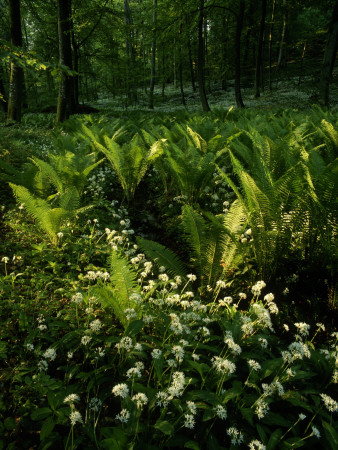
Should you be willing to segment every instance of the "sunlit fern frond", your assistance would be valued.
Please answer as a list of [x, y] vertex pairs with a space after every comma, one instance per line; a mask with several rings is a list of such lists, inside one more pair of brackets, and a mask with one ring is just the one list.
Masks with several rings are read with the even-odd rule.
[[185, 265], [175, 253], [163, 245], [158, 243], [151, 240], [146, 239], [138, 237], [137, 239], [137, 243], [140, 248], [147, 256], [151, 261], [155, 263], [158, 267], [163, 266], [165, 267], [167, 272], [172, 276], [180, 276], [185, 279], [187, 272]]

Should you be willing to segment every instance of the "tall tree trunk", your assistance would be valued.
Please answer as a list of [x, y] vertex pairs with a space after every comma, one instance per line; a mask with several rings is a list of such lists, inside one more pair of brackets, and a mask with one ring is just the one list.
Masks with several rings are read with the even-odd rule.
[[156, 37], [157, 15], [157, 0], [153, 0], [153, 37], [152, 42], [151, 63], [151, 77], [150, 81], [149, 102], [149, 106], [148, 104], [149, 109], [153, 109], [154, 107], [154, 92], [155, 82], [156, 54]]
[[235, 91], [236, 105], [240, 108], [244, 108], [245, 106], [242, 99], [241, 90], [241, 38], [245, 9], [245, 0], [240, 0], [238, 13], [237, 18], [235, 40]]
[[222, 90], [226, 91], [227, 87], [227, 69], [226, 58], [227, 54], [228, 32], [228, 16], [224, 14], [223, 21], [223, 36], [221, 48], [221, 54], [222, 52], [221, 61], [221, 86]]
[[[22, 103], [23, 70], [21, 67], [17, 66], [13, 60], [11, 63], [11, 68], [9, 92], [8, 105], [7, 120], [9, 121], [13, 120], [19, 122], [21, 121]], [[10, 32], [12, 45], [16, 47], [22, 47], [21, 15], [20, 8], [20, 0], [10, 0], [9, 4], [10, 20]]]
[[203, 111], [207, 112], [211, 110], [208, 104], [205, 88], [204, 73], [204, 60], [205, 54], [203, 34], [204, 10], [204, 0], [200, 0], [199, 14], [198, 25], [198, 54], [197, 71], [198, 79], [199, 93]]
[[335, 62], [338, 46], [338, 0], [336, 0], [333, 11], [332, 18], [329, 30], [328, 38], [326, 46], [325, 51], [323, 62], [320, 75], [319, 88], [319, 103], [322, 105], [328, 106], [329, 102], [329, 86]]
[[135, 63], [134, 40], [134, 34], [132, 29], [133, 21], [131, 12], [128, 0], [124, 0], [124, 19], [126, 27], [126, 51], [127, 59], [126, 70], [126, 74], [125, 78], [126, 86], [127, 104], [135, 104], [137, 100], [137, 96], [134, 84], [134, 79]]
[[7, 100], [8, 102], [7, 98], [4, 85], [3, 78], [3, 69], [1, 65], [0, 66], [0, 101], [1, 107], [4, 113], [7, 113], [7, 104], [8, 106]]
[[190, 36], [188, 36], [188, 40], [187, 42], [188, 48], [189, 64], [190, 70], [190, 74], [192, 86], [193, 92], [196, 92], [195, 77], [194, 70], [194, 66], [192, 57], [191, 44], [190, 40]]
[[179, 44], [179, 75], [180, 89], [182, 105], [185, 106], [186, 106], [183, 84], [183, 69], [182, 64], [183, 66], [182, 55], [182, 20], [180, 21], [179, 30], [179, 37], [180, 35]]
[[[71, 0], [58, 0], [58, 27], [59, 49], [59, 64], [67, 67], [72, 70], [72, 60], [71, 37]], [[63, 71], [61, 71], [59, 86], [59, 90], [56, 119], [56, 123], [64, 121], [71, 114], [75, 111], [74, 91], [73, 86], [74, 86], [72, 77]]]
[[272, 88], [272, 42], [272, 38], [274, 23], [275, 10], [276, 0], [273, 0], [271, 16], [271, 19], [269, 33], [269, 89], [271, 92]]
[[266, 15], [267, 0], [262, 0], [261, 20], [260, 25], [258, 41], [257, 52], [256, 68], [255, 75], [255, 93], [254, 97], [256, 98], [260, 97], [260, 91], [262, 78], [261, 75], [262, 75], [263, 63], [262, 59], [263, 53], [263, 45], [265, 25]]
[[287, 34], [287, 26], [288, 18], [287, 20], [288, 12], [288, 7], [287, 0], [283, 0], [283, 22], [281, 38], [279, 52], [277, 65], [277, 69], [280, 70], [281, 68], [286, 66], [286, 56]]
[[73, 52], [73, 68], [76, 73], [73, 77], [74, 102], [75, 110], [79, 105], [79, 74], [78, 76], [79, 70], [79, 47], [76, 40], [74, 30], [73, 21], [72, 24], [72, 31], [71, 36]]

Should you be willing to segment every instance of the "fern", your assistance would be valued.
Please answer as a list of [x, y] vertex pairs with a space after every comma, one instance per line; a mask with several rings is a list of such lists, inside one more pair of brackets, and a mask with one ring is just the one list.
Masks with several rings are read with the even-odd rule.
[[12, 189], [14, 194], [20, 203], [23, 203], [26, 210], [37, 222], [41, 229], [42, 229], [47, 233], [54, 244], [56, 243], [56, 239], [57, 234], [60, 230], [62, 224], [68, 219], [75, 215], [79, 210], [75, 209], [78, 207], [79, 200], [79, 196], [75, 188], [65, 192], [63, 196], [59, 198], [60, 207], [53, 208], [47, 201], [34, 195], [25, 187], [9, 183]]
[[110, 280], [111, 284], [100, 286], [96, 286], [91, 289], [91, 293], [97, 297], [105, 307], [111, 307], [115, 315], [124, 327], [127, 328], [128, 322], [126, 318], [125, 309], [129, 308], [133, 308], [137, 310], [138, 306], [136, 302], [129, 297], [134, 293], [139, 293], [139, 287], [137, 283], [137, 274], [127, 259], [117, 254], [117, 252], [113, 251], [108, 260], [110, 266], [111, 274]]
[[174, 252], [162, 245], [156, 242], [142, 238], [138, 237], [137, 239], [137, 243], [142, 250], [158, 267], [163, 266], [165, 267], [167, 272], [173, 276], [179, 275], [184, 278], [186, 278], [187, 271], [185, 265]]

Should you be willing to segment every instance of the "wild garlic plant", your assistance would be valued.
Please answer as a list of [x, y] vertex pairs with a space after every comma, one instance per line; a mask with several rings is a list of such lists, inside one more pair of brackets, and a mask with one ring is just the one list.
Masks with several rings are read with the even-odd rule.
[[[127, 446], [138, 449], [150, 444], [158, 448], [190, 445], [206, 447], [216, 443], [221, 450], [241, 445], [251, 449], [310, 445], [319, 448], [333, 448], [337, 424], [338, 336], [333, 332], [329, 347], [316, 349], [314, 344], [317, 333], [324, 333], [323, 325], [319, 323], [314, 331], [307, 323], [284, 324], [284, 337], [275, 335], [274, 317], [280, 314], [273, 294], [265, 291], [265, 281], [258, 281], [246, 292], [231, 296], [228, 288], [220, 282], [212, 302], [206, 306], [196, 294], [196, 275], [188, 274], [186, 278], [169, 276], [164, 266], [159, 267], [133, 246], [128, 233], [121, 232], [130, 229], [128, 220], [121, 219], [122, 230], [105, 230], [104, 238], [123, 262], [130, 261], [129, 271], [135, 271], [133, 290], [126, 292], [133, 307], [124, 308], [123, 327], [117, 323], [107, 302], [91, 295], [94, 286], [106, 287], [114, 283], [122, 293], [122, 283], [107, 271], [89, 271], [82, 276], [80, 290], [71, 294], [64, 310], [55, 318], [39, 316], [37, 333], [27, 338], [27, 353], [38, 384], [46, 382], [44, 377], [59, 382], [55, 395], [67, 402], [57, 418], [50, 414], [52, 401], [48, 396], [36, 404], [32, 417], [42, 423], [42, 437], [47, 440], [57, 424], [70, 429], [65, 446], [72, 449], [85, 433], [101, 448], [108, 448], [114, 440], [121, 449]], [[63, 326], [63, 336], [51, 345], [49, 335], [55, 328]], [[61, 385], [55, 367], [63, 367], [67, 387]], [[243, 299], [249, 303], [249, 310], [240, 310]]]

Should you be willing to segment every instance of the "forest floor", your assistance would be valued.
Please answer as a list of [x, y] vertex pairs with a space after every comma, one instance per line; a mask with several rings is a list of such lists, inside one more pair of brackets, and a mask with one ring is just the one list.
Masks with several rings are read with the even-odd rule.
[[[300, 78], [296, 76], [273, 81], [271, 90], [266, 87], [259, 98], [254, 98], [254, 90], [253, 86], [243, 87], [242, 92], [243, 101], [246, 107], [255, 107], [259, 109], [287, 108], [298, 109], [306, 109], [317, 103], [316, 95], [317, 85], [317, 81], [314, 76], [307, 75]], [[198, 90], [194, 92], [191, 86], [184, 86], [184, 93], [186, 106], [182, 105], [181, 95], [179, 86], [171, 85], [166, 85], [164, 98], [160, 87], [155, 88], [154, 99], [155, 106], [154, 111], [168, 113], [179, 110], [186, 110], [190, 112], [197, 112], [201, 110], [201, 105]], [[134, 105], [127, 105], [125, 97], [100, 96], [99, 100], [90, 104], [103, 112], [115, 111], [138, 110], [144, 110], [149, 111], [148, 106], [148, 92], [142, 91], [138, 91], [138, 103]], [[227, 89], [223, 90], [217, 85], [210, 87], [207, 94], [209, 105], [212, 109], [217, 108], [228, 109], [236, 106], [233, 80], [229, 80]], [[330, 86], [330, 108], [338, 108], [338, 69]]]

